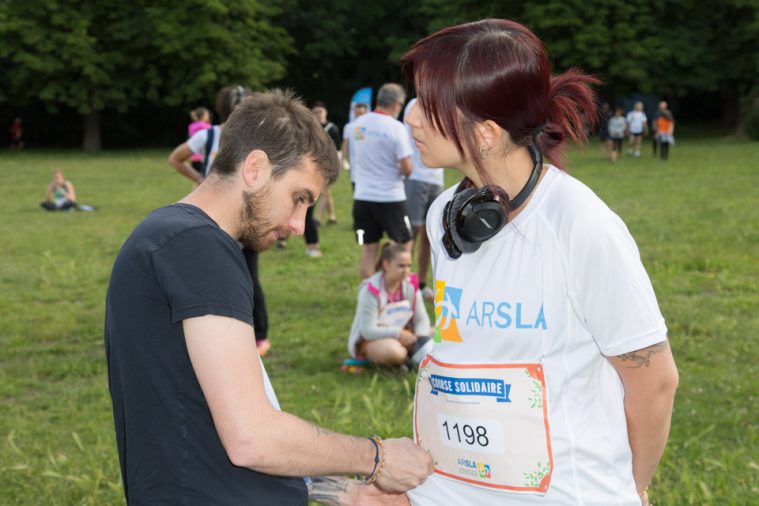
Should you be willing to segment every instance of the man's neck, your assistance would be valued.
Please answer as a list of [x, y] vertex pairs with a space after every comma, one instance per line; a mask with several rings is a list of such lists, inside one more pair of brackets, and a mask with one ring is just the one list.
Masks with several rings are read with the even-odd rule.
[[374, 110], [374, 112], [390, 116], [394, 118], [396, 117], [395, 111], [393, 109], [378, 105]]
[[211, 176], [202, 183], [191, 193], [184, 198], [180, 202], [198, 207], [217, 223], [219, 227], [237, 241], [239, 235], [240, 195], [233, 195], [232, 185], [226, 185], [218, 181], [216, 176]]

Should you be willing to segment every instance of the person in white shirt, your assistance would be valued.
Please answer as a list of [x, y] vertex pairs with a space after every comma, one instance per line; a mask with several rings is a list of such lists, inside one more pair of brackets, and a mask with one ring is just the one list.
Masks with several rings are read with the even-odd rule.
[[678, 375], [667, 339], [667, 330], [634, 240], [620, 218], [587, 187], [561, 169], [564, 140], [586, 141], [582, 118], [597, 118], [592, 87], [600, 82], [575, 70], [553, 77], [541, 41], [525, 27], [513, 21], [492, 19], [446, 28], [416, 43], [400, 60], [405, 76], [415, 83], [418, 100], [406, 118], [425, 165], [451, 167], [463, 173], [464, 181], [441, 194], [426, 217], [436, 287], [433, 350], [420, 365], [415, 395], [413, 425], [415, 440], [435, 458], [435, 472], [423, 485], [406, 493], [413, 506], [452, 505], [537, 505], [636, 506], [648, 504], [647, 489], [667, 442]]
[[357, 170], [357, 165], [352, 158], [356, 158], [351, 154], [354, 150], [353, 143], [350, 142], [350, 138], [356, 134], [354, 122], [361, 116], [366, 113], [368, 108], [366, 104], [362, 103], [356, 103], [353, 109], [354, 117], [353, 121], [345, 124], [343, 131], [341, 150], [342, 158], [344, 165], [349, 168], [350, 172], [351, 189], [355, 191], [355, 173]]
[[648, 132], [648, 127], [647, 118], [644, 111], [643, 103], [639, 101], [634, 104], [634, 109], [628, 113], [626, 119], [628, 127], [629, 137], [628, 153], [640, 158], [640, 151], [642, 139]]
[[412, 150], [405, 127], [397, 118], [401, 111], [406, 97], [404, 89], [396, 83], [387, 83], [380, 88], [377, 95], [377, 106], [375, 110], [364, 115], [354, 121], [355, 134], [351, 141], [355, 155], [350, 162], [356, 164], [353, 216], [357, 241], [362, 247], [362, 254], [359, 266], [359, 274], [362, 280], [374, 274], [374, 263], [377, 256], [379, 242], [385, 232], [393, 242], [404, 244], [410, 250], [412, 243], [411, 224], [406, 212], [406, 198], [403, 178], [412, 172], [411, 158]]
[[[444, 173], [442, 168], [429, 168], [421, 161], [419, 150], [413, 146], [413, 139], [410, 127], [406, 124], [407, 131], [414, 150], [412, 157], [413, 171], [406, 179], [405, 186], [407, 201], [407, 208], [412, 227], [414, 244], [417, 248], [417, 258], [419, 285], [424, 298], [430, 300], [434, 298], [434, 292], [427, 284], [427, 278], [430, 260], [430, 249], [429, 242], [424, 225], [428, 211], [434, 201], [442, 192], [444, 188]], [[404, 123], [409, 110], [416, 103], [416, 99], [411, 99], [404, 110]]]

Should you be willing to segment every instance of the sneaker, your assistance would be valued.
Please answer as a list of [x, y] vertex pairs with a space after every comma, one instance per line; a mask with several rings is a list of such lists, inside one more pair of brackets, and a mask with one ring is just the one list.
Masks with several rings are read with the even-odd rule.
[[318, 258], [322, 256], [322, 252], [317, 248], [306, 248], [306, 255], [311, 258]]
[[640, 157], [640, 151], [636, 151], [634, 156], [636, 157]]
[[433, 301], [435, 298], [435, 290], [429, 287], [425, 287], [421, 292], [424, 299], [429, 301]]

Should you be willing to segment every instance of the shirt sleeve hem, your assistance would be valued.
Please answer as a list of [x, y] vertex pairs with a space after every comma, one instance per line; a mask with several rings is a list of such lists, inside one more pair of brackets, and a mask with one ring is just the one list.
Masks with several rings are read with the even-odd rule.
[[614, 346], [601, 348], [602, 354], [608, 357], [613, 357], [639, 350], [665, 341], [667, 340], [667, 328], [662, 326], [651, 332], [626, 342]]
[[200, 317], [208, 315], [223, 316], [233, 318], [253, 326], [253, 318], [250, 311], [245, 311], [235, 307], [231, 306], [212, 304], [202, 304], [173, 310], [171, 314], [172, 318], [172, 323], [175, 324], [189, 318]]

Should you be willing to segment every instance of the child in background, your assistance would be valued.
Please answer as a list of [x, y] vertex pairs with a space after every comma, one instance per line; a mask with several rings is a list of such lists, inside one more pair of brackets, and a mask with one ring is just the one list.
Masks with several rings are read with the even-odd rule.
[[409, 359], [417, 365], [431, 348], [431, 329], [430, 322], [419, 287], [416, 275], [411, 273], [412, 258], [410, 253], [403, 245], [389, 242], [382, 246], [376, 268], [376, 273], [362, 283], [359, 289], [357, 308], [348, 341], [349, 352], [353, 358], [364, 359], [379, 365], [396, 366], [402, 365]]
[[[210, 122], [211, 119], [209, 110], [204, 107], [198, 107], [190, 112], [190, 116], [193, 121], [188, 127], [188, 138], [191, 138], [196, 132], [210, 128], [212, 126]], [[202, 174], [203, 172], [203, 156], [200, 152], [192, 155], [190, 159], [192, 167], [198, 172]]]
[[670, 110], [665, 108], [660, 114], [656, 121], [657, 121], [657, 131], [656, 135], [657, 141], [660, 146], [660, 156], [661, 160], [668, 160], [669, 146], [675, 143], [674, 136], [674, 132], [675, 122], [672, 114]]
[[612, 146], [610, 160], [611, 158], [612, 163], [616, 162], [618, 156], [621, 151], [627, 125], [626, 119], [623, 115], [624, 111], [620, 106], [615, 109], [614, 115], [608, 120], [608, 130]]
[[53, 175], [53, 180], [48, 186], [46, 200], [40, 204], [46, 210], [51, 211], [77, 209], [76, 195], [74, 187], [70, 181], [66, 180], [61, 170], [56, 170]]

